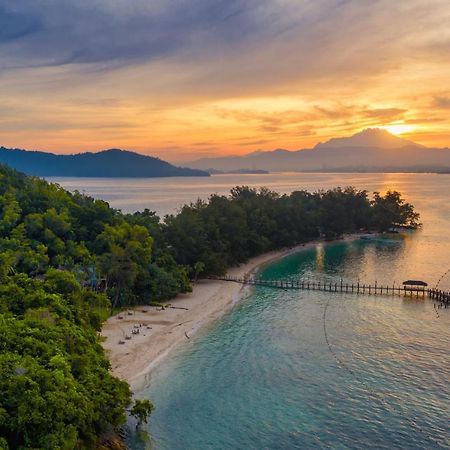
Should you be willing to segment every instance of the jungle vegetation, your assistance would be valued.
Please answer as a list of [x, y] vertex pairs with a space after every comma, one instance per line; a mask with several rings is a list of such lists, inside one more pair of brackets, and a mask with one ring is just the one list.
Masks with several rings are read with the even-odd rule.
[[125, 214], [113, 209], [105, 202], [77, 193], [70, 193], [41, 179], [27, 176], [0, 165], [0, 449], [94, 449], [100, 437], [124, 423], [127, 409], [143, 423], [152, 409], [150, 402], [131, 405], [131, 394], [128, 385], [112, 376], [98, 334], [111, 309], [166, 300], [191, 289], [191, 279], [224, 273], [229, 266], [241, 263], [258, 254], [320, 237], [335, 238], [344, 233], [364, 229], [385, 231], [395, 224], [418, 227], [418, 214], [397, 192], [377, 193], [370, 199], [367, 192], [349, 188], [312, 193], [300, 191], [283, 196], [264, 188], [257, 190], [246, 187], [235, 187], [229, 197], [214, 195], [208, 200], [184, 206], [178, 213], [161, 219], [149, 210], [133, 214]]

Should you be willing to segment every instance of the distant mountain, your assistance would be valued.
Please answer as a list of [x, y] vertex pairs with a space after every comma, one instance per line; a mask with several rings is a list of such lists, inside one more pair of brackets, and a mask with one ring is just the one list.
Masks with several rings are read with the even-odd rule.
[[317, 144], [314, 148], [317, 149], [332, 149], [350, 147], [370, 147], [382, 149], [392, 149], [406, 147], [424, 147], [413, 142], [394, 135], [383, 129], [377, 128], [368, 128], [350, 137], [337, 138], [333, 138], [326, 142]]
[[177, 167], [160, 159], [128, 151], [113, 149], [103, 151], [96, 153], [84, 153], [68, 155], [59, 155], [38, 151], [30, 151], [0, 147], [0, 162], [27, 174], [38, 176], [60, 176], [83, 177], [167, 177], [210, 176], [207, 172], [195, 169]]
[[245, 167], [253, 170], [284, 171], [336, 171], [365, 172], [370, 171], [413, 172], [450, 170], [450, 149], [446, 148], [442, 149], [428, 148], [393, 135], [385, 130], [373, 128], [365, 130], [350, 137], [332, 139], [324, 143], [317, 144], [314, 148], [294, 151], [279, 149], [271, 151], [259, 151], [242, 156], [236, 156], [200, 159], [187, 164], [190, 168], [207, 169], [213, 168], [224, 171], [231, 170], [236, 167]]
[[240, 169], [225, 171], [219, 170], [212, 168], [208, 168], [207, 172], [212, 175], [227, 174], [254, 174], [258, 175], [263, 174], [269, 174], [270, 172], [265, 170], [257, 169]]

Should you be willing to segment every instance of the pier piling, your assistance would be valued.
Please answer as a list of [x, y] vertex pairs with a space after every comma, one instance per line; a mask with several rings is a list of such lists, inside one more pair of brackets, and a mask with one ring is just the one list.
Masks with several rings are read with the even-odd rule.
[[209, 277], [212, 279], [250, 285], [270, 287], [272, 288], [298, 290], [310, 290], [328, 292], [341, 293], [366, 294], [366, 290], [369, 295], [386, 295], [413, 296], [415, 292], [417, 298], [426, 296], [432, 300], [438, 302], [445, 308], [450, 307], [450, 293], [436, 288], [417, 288], [395, 287], [395, 283], [390, 286], [379, 286], [377, 282], [373, 285], [358, 282], [350, 284], [346, 283], [344, 284], [342, 279], [337, 283], [326, 282], [305, 280], [282, 279], [280, 280], [267, 280], [255, 277], [233, 277], [229, 275], [219, 277]]

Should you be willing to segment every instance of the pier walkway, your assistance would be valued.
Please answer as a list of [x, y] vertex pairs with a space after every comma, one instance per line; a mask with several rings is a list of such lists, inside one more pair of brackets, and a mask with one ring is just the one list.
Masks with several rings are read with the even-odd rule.
[[264, 279], [256, 277], [235, 277], [226, 275], [219, 277], [209, 277], [212, 279], [223, 281], [234, 282], [246, 285], [262, 286], [286, 290], [304, 290], [340, 293], [365, 294], [372, 295], [388, 295], [409, 296], [424, 297], [426, 296], [447, 306], [450, 304], [450, 293], [433, 288], [401, 286], [385, 286], [376, 284], [354, 283], [346, 283], [342, 280], [334, 283], [330, 282], [310, 280], [295, 279], [286, 279], [276, 280]]

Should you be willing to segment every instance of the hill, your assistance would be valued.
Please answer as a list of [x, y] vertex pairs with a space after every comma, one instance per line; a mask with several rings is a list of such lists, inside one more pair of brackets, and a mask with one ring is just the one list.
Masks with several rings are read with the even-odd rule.
[[140, 154], [133, 152], [116, 149], [107, 150], [96, 153], [84, 153], [68, 155], [59, 155], [38, 151], [28, 151], [20, 149], [8, 149], [0, 146], [0, 162], [27, 174], [38, 176], [62, 176], [85, 177], [170, 177], [179, 176], [183, 177], [194, 176], [210, 176], [206, 171], [178, 167], [157, 158]]
[[385, 130], [377, 129], [367, 129], [350, 137], [340, 138], [335, 138], [323, 143], [318, 143], [314, 148], [294, 151], [278, 149], [271, 151], [259, 151], [242, 156], [236, 156], [200, 159], [186, 165], [190, 167], [201, 169], [231, 170], [236, 167], [243, 167], [254, 170], [256, 169], [272, 171], [338, 171], [361, 172], [368, 171], [383, 172], [387, 171], [399, 172], [441, 171], [450, 169], [450, 148], [440, 149], [428, 148], [393, 135]]

